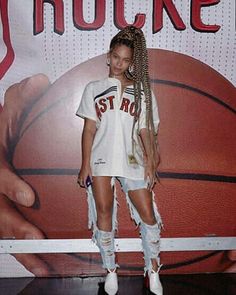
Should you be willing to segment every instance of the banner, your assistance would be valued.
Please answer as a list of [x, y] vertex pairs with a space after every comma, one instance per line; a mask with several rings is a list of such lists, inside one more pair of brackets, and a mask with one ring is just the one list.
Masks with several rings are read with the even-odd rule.
[[[158, 135], [160, 147], [161, 161], [158, 171], [161, 180], [155, 187], [156, 201], [164, 223], [162, 238], [184, 238], [199, 237], [204, 239], [208, 237], [235, 237], [236, 196], [236, 92], [235, 88], [236, 70], [235, 1], [203, 0], [180, 1], [168, 0], [125, 1], [87, 0], [57, 0], [52, 1], [34, 0], [0, 0], [1, 29], [0, 36], [0, 101], [2, 106], [0, 116], [0, 239], [90, 239], [92, 234], [88, 229], [87, 202], [85, 190], [77, 186], [77, 177], [81, 162], [81, 134], [84, 121], [75, 115], [86, 83], [108, 76], [106, 56], [111, 38], [121, 29], [131, 24], [142, 29], [146, 37], [149, 57], [149, 69], [151, 85], [157, 99], [161, 124]], [[54, 254], [17, 254], [13, 257], [6, 254], [0, 254], [1, 265], [7, 266], [0, 270], [0, 276], [96, 275], [102, 272], [100, 256], [96, 253]], [[195, 251], [161, 252], [162, 273], [235, 272], [235, 251]], [[119, 205], [117, 238], [139, 238], [138, 228], [131, 220], [123, 193], [117, 183]], [[141, 253], [117, 253], [120, 273], [139, 274], [143, 273], [143, 258]]]

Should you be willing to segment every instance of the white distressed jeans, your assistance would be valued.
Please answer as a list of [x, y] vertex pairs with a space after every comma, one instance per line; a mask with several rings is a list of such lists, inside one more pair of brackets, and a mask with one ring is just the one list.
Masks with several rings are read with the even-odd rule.
[[106, 232], [98, 229], [97, 224], [97, 215], [95, 202], [91, 185], [87, 190], [88, 202], [89, 218], [89, 222], [88, 226], [93, 229], [93, 239], [96, 243], [99, 248], [101, 255], [103, 263], [103, 267], [107, 269], [113, 269], [118, 266], [115, 262], [114, 234], [117, 229], [117, 198], [115, 186], [115, 178], [120, 182], [122, 189], [125, 193], [127, 202], [130, 210], [131, 217], [140, 228], [140, 233], [142, 240], [142, 245], [144, 254], [145, 266], [144, 271], [152, 271], [152, 264], [151, 260], [155, 258], [160, 269], [160, 260], [159, 256], [160, 252], [160, 234], [162, 226], [162, 221], [156, 205], [155, 200], [154, 192], [152, 192], [154, 214], [157, 223], [153, 225], [149, 225], [143, 222], [140, 217], [139, 214], [129, 198], [128, 193], [131, 190], [135, 190], [145, 188], [147, 188], [147, 182], [143, 180], [132, 180], [124, 178], [118, 177], [117, 178], [113, 177], [111, 180], [111, 185], [113, 189], [114, 193], [114, 199], [112, 219], [112, 232]]

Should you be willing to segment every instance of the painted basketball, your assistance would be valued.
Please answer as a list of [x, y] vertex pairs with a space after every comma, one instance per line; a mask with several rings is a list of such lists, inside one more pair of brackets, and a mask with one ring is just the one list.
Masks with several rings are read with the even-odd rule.
[[[161, 123], [158, 137], [161, 156], [161, 163], [158, 169], [161, 181], [155, 188], [156, 199], [165, 227], [161, 237], [182, 237], [235, 236], [236, 230], [235, 224], [236, 208], [235, 198], [236, 166], [236, 91], [234, 86], [216, 71], [199, 61], [185, 55], [164, 50], [149, 49], [149, 57], [151, 85], [157, 98]], [[81, 160], [81, 135], [84, 121], [75, 115], [84, 87], [89, 81], [103, 78], [107, 75], [106, 56], [102, 55], [81, 64], [69, 71], [53, 84], [44, 96], [40, 98], [27, 115], [21, 130], [21, 135], [15, 149], [13, 164], [18, 172], [35, 190], [38, 202], [31, 208], [18, 207], [24, 216], [43, 231], [48, 238], [91, 238], [91, 232], [87, 230], [87, 204], [85, 190], [77, 186], [76, 182]], [[187, 252], [162, 253], [163, 272], [169, 273], [204, 272], [217, 272], [224, 271], [233, 263], [224, 252]], [[128, 210], [123, 196], [118, 186], [119, 208], [119, 226], [118, 237], [138, 237], [138, 232], [130, 219]], [[140, 272], [143, 262], [141, 254], [118, 254], [121, 274], [134, 269]], [[85, 272], [84, 267], [85, 261], [78, 263], [78, 272]], [[98, 263], [94, 268], [101, 269]], [[85, 269], [89, 274], [89, 266]], [[127, 267], [122, 269], [122, 265]]]

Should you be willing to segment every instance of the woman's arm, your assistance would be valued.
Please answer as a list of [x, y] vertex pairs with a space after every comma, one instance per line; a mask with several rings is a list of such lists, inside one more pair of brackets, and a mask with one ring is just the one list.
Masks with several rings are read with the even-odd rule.
[[92, 175], [90, 163], [92, 145], [96, 131], [96, 122], [93, 120], [86, 118], [85, 119], [84, 126], [82, 136], [82, 163], [80, 171], [78, 177], [78, 181], [80, 185], [80, 186], [85, 187], [86, 185], [86, 180], [88, 176], [92, 179]]
[[[148, 187], [150, 191], [154, 186], [157, 179], [156, 171], [159, 163], [159, 154], [157, 148], [157, 135], [152, 134], [152, 133], [148, 134], [148, 130], [146, 128], [142, 128], [140, 131], [140, 135], [143, 146], [145, 171], [145, 175], [144, 176], [146, 180], [147, 178], [149, 182], [149, 186]], [[149, 138], [150, 135], [150, 140]]]

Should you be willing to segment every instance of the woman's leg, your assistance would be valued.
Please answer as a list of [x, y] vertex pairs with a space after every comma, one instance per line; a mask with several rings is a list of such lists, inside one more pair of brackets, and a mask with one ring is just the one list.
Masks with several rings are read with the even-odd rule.
[[153, 269], [154, 271], [158, 271], [160, 264], [159, 260], [160, 246], [160, 226], [161, 228], [160, 220], [156, 220], [153, 205], [153, 201], [152, 192], [146, 189], [140, 189], [136, 190], [129, 191], [129, 197], [132, 203], [136, 209], [139, 215], [141, 220], [140, 225], [140, 230], [142, 241], [144, 253], [145, 263], [145, 270], [149, 271]]
[[97, 228], [95, 231], [95, 238], [98, 246], [100, 250], [103, 262], [103, 267], [107, 269], [115, 269], [116, 267], [115, 261], [114, 236], [114, 231], [112, 227], [113, 206], [114, 200], [113, 190], [111, 184], [111, 177], [106, 177], [100, 176], [98, 177], [93, 177], [92, 189], [95, 202], [97, 217]]
[[97, 217], [97, 228], [95, 231], [95, 238], [101, 254], [104, 268], [107, 269], [108, 273], [105, 281], [104, 288], [107, 293], [112, 295], [117, 293], [118, 287], [117, 275], [115, 271], [117, 266], [115, 262], [114, 232], [112, 219], [113, 213], [114, 197], [113, 190], [111, 184], [111, 177], [93, 177], [92, 189], [95, 202]]
[[94, 175], [92, 186], [93, 194], [95, 201], [96, 208], [97, 214], [97, 225], [100, 230], [107, 231], [112, 231], [112, 221], [113, 207], [114, 197], [112, 188], [111, 183], [111, 177], [101, 176], [99, 176], [95, 177]]
[[160, 267], [159, 255], [160, 251], [160, 234], [161, 220], [157, 220], [159, 216], [158, 217], [158, 212], [154, 212], [153, 203], [153, 197], [151, 192], [146, 189], [139, 189], [137, 190], [129, 191], [129, 196], [131, 201], [138, 213], [140, 218], [140, 231], [141, 235], [144, 254], [145, 264], [145, 273], [148, 272], [149, 282], [149, 287], [152, 293], [158, 295], [162, 295], [163, 291], [161, 283], [159, 279], [159, 274], [158, 274]]

